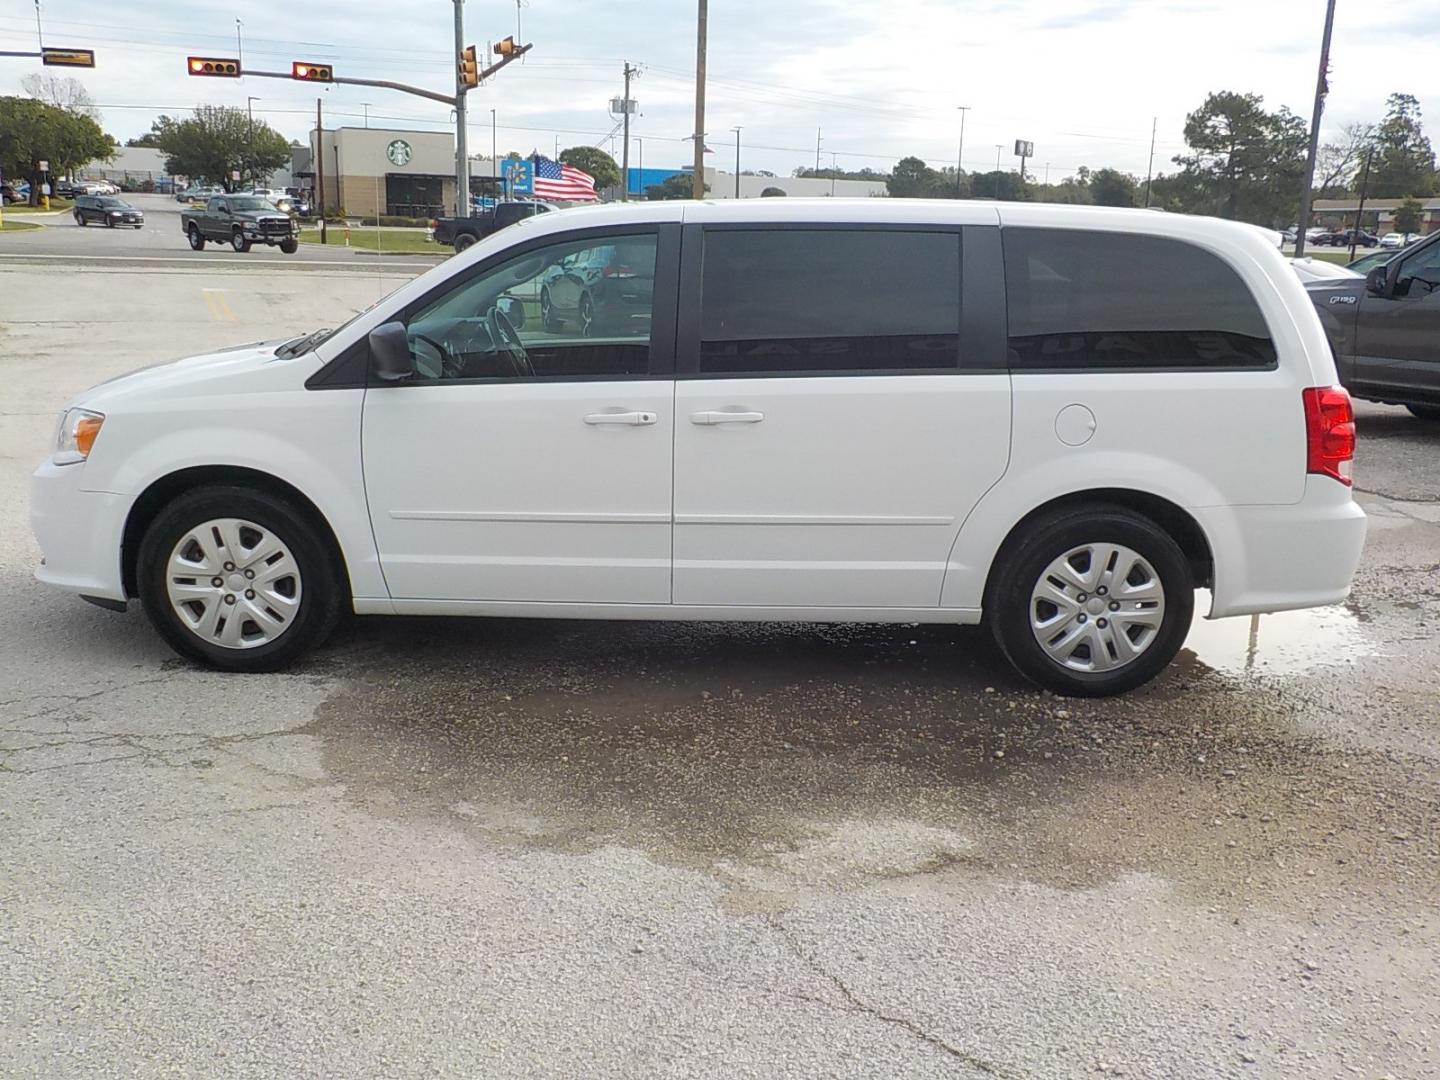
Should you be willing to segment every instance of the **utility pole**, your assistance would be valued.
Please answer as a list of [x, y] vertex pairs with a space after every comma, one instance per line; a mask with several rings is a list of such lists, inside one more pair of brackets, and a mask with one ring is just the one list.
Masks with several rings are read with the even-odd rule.
[[817, 175], [820, 170], [821, 141], [821, 128], [817, 125], [816, 155], [815, 164], [815, 172]]
[[365, 129], [368, 129], [368, 109], [371, 104], [362, 102], [363, 115], [364, 119], [363, 121]]
[[314, 162], [316, 173], [316, 199], [319, 216], [321, 244], [326, 244], [325, 198], [324, 190], [323, 120], [322, 115], [322, 98], [317, 97], [316, 129], [316, 137], [314, 149]]
[[[1350, 261], [1355, 260], [1358, 235], [1362, 226], [1362, 221], [1368, 186], [1368, 179], [1375, 150], [1373, 143], [1368, 150], [1364, 169], [1360, 185], [1359, 198], [1356, 220], [1350, 247]], [[1297, 243], [1300, 238], [1297, 231]]]
[[43, 34], [41, 20], [41, 0], [35, 0], [35, 10], [37, 30], [37, 47], [43, 51]]
[[455, 84], [456, 136], [456, 215], [463, 218], [469, 216], [470, 210], [468, 171], [468, 156], [466, 130], [466, 93], [469, 88], [463, 80], [458, 61], [465, 51], [464, 36], [463, 0], [453, 0], [454, 12], [454, 55], [457, 59]]
[[1156, 135], [1158, 127], [1158, 116], [1152, 118], [1152, 137], [1150, 145], [1149, 163], [1147, 167], [1147, 175], [1145, 187], [1145, 199], [1144, 206], [1148, 208], [1151, 204], [1151, 192], [1153, 173], [1153, 163]]
[[628, 201], [629, 193], [630, 116], [631, 112], [630, 85], [632, 76], [636, 73], [627, 60], [624, 67], [624, 94], [622, 104], [623, 119], [622, 180], [621, 201]]
[[495, 108], [491, 108], [492, 122], [492, 180], [491, 191], [499, 200], [497, 187], [500, 173], [498, 162], [497, 117]]
[[1044, 166], [1044, 185], [1047, 189], [1049, 186], [1049, 181], [1048, 179], [1051, 163], [1046, 162]]
[[[237, 45], [237, 62], [242, 75], [244, 71], [243, 60], [243, 52], [241, 36], [241, 31], [243, 24], [241, 18], [235, 18]], [[37, 10], [38, 8], [38, 0], [37, 1]]]
[[741, 171], [741, 144], [740, 139], [742, 127], [737, 126], [732, 129], [736, 136], [736, 149], [735, 172], [734, 197], [738, 200], [741, 196], [741, 183], [740, 179]]
[[1328, 0], [1313, 108], [1309, 143], [1302, 190], [1300, 194], [1299, 219], [1297, 223], [1296, 257], [1304, 255], [1306, 234], [1311, 214], [1313, 182], [1319, 143], [1320, 127], [1325, 98], [1328, 92], [1329, 53], [1336, 5], [1335, 0]]
[[836, 175], [838, 168], [838, 157], [837, 153], [832, 151], [832, 163], [831, 190], [830, 195], [834, 198], [836, 189]]
[[996, 144], [997, 156], [996, 172], [998, 173], [1002, 171], [1001, 158], [1003, 148], [1003, 144]]
[[957, 151], [956, 194], [957, 199], [963, 197], [962, 181], [964, 136], [966, 115], [971, 107], [965, 106], [956, 107], [961, 113], [959, 143]]
[[254, 149], [254, 143], [255, 133], [253, 117], [253, 101], [259, 99], [253, 96], [247, 96], [248, 133], [250, 161], [247, 165], [247, 175], [253, 188], [256, 177], [253, 172], [255, 156]]
[[698, 0], [697, 29], [695, 126], [694, 130], [692, 196], [696, 201], [704, 198], [705, 101], [707, 22], [707, 0]]

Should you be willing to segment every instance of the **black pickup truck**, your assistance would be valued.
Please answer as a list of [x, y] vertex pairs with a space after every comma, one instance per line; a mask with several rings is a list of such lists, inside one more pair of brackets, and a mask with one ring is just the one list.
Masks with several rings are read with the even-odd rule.
[[1307, 283], [1306, 288], [1318, 309], [1334, 353], [1341, 382], [1356, 398], [1406, 406], [1416, 417], [1440, 422], [1440, 232], [1397, 252], [1393, 257], [1369, 270], [1365, 277], [1326, 278]]
[[298, 237], [294, 220], [263, 197], [249, 194], [224, 194], [210, 197], [203, 210], [181, 212], [181, 227], [194, 251], [202, 250], [207, 242], [229, 243], [238, 252], [247, 252], [254, 243], [277, 246], [287, 255], [298, 251]]
[[431, 225], [436, 243], [453, 245], [456, 252], [464, 251], [479, 240], [505, 227], [525, 218], [554, 210], [548, 203], [530, 201], [500, 202], [494, 207], [463, 218], [455, 217], [432, 219]]

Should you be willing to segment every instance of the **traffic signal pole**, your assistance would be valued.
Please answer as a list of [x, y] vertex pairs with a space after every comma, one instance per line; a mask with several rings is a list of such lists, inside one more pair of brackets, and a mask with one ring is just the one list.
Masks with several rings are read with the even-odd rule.
[[[466, 119], [466, 94], [469, 88], [464, 82], [463, 71], [457, 65], [456, 74], [456, 89], [454, 101], [456, 120], [456, 217], [467, 217], [470, 212]], [[454, 20], [455, 54], [457, 58], [463, 56], [465, 48], [464, 39], [463, 0], [453, 0]]]

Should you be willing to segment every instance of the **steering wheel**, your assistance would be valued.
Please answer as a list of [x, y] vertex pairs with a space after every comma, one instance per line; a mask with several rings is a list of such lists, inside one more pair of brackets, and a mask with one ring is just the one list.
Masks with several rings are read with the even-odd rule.
[[515, 327], [497, 303], [488, 313], [488, 319], [495, 342], [507, 351], [516, 377], [534, 377], [535, 373], [529, 359], [527, 351]]

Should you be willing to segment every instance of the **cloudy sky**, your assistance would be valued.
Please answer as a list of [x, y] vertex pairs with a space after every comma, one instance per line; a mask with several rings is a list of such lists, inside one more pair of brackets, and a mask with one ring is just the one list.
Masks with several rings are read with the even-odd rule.
[[[1180, 150], [1184, 117], [1214, 89], [1260, 92], [1270, 108], [1285, 104], [1309, 118], [1325, 0], [829, 0], [710, 0], [708, 142], [722, 168], [733, 162], [734, 126], [743, 126], [744, 165], [782, 173], [814, 162], [818, 127], [824, 164], [887, 169], [901, 156], [914, 153], [937, 165], [955, 161], [961, 105], [968, 106], [963, 163], [968, 170], [994, 169], [997, 153], [1008, 169], [1015, 138], [1030, 139], [1037, 147], [1033, 170], [1057, 180], [1082, 165], [1146, 172], [1152, 118], [1158, 118], [1157, 172]], [[191, 79], [184, 74], [186, 53], [234, 56], [238, 14], [246, 66], [281, 71], [294, 59], [334, 63], [337, 74], [393, 79], [447, 91], [451, 87], [453, 7], [448, 0], [217, 3], [144, 4], [129, 0], [42, 0], [46, 44], [95, 48], [97, 69], [78, 73], [102, 108], [104, 127], [122, 140], [143, 132], [160, 111], [176, 115], [200, 102], [246, 105], [283, 133], [303, 140], [314, 119], [315, 89], [279, 79]], [[517, 31], [535, 50], [469, 95], [471, 150], [489, 152], [491, 108], [496, 109], [499, 149], [552, 153], [555, 145], [602, 144], [614, 127], [606, 103], [621, 92], [621, 67], [627, 59], [643, 70], [633, 89], [642, 113], [634, 125], [647, 167], [685, 163], [693, 120], [694, 3], [682, 0], [519, 0], [468, 0], [467, 39], [481, 45]], [[1398, 89], [1418, 96], [1440, 144], [1440, 7], [1339, 0], [1325, 129], [1380, 117], [1387, 94]], [[449, 109], [387, 90], [336, 86], [322, 92], [328, 125], [361, 124], [368, 105], [370, 126], [444, 130]], [[35, 14], [30, 0], [5, 0], [0, 6], [0, 49], [35, 48]], [[33, 61], [0, 59], [0, 93], [14, 93]]]

